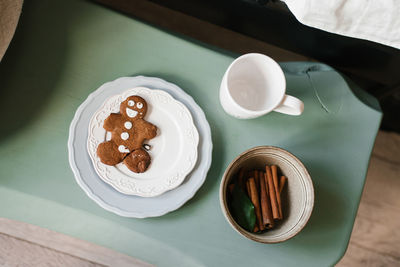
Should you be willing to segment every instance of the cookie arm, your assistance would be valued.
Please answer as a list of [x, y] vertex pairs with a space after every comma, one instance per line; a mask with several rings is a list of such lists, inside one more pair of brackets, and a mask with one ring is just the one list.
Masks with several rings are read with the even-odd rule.
[[131, 149], [138, 149], [142, 147], [144, 141], [147, 140], [154, 138], [157, 134], [157, 127], [154, 125], [142, 119], [137, 119], [139, 120], [135, 120], [133, 127], [133, 133], [134, 131], [133, 139], [131, 145], [132, 145]]
[[115, 129], [116, 125], [116, 123], [118, 123], [121, 117], [121, 115], [116, 113], [111, 113], [104, 122], [103, 128], [107, 131], [113, 131]]
[[157, 127], [154, 125], [146, 121], [144, 121], [145, 131], [145, 133], [144, 138], [148, 140], [154, 138], [157, 134]]

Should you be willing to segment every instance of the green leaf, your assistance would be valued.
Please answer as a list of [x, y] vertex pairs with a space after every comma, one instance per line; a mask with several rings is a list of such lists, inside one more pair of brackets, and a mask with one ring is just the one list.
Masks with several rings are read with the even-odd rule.
[[251, 232], [253, 231], [254, 227], [256, 221], [255, 210], [254, 206], [251, 201], [241, 188], [236, 184], [232, 193], [230, 209], [234, 219], [241, 227]]

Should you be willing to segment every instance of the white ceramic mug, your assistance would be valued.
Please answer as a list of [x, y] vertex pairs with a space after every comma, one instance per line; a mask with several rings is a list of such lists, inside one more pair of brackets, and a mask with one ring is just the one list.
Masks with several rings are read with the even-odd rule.
[[244, 119], [259, 117], [268, 113], [274, 111], [290, 115], [299, 115], [303, 112], [304, 106], [303, 102], [297, 98], [285, 94], [286, 90], [286, 82], [284, 74], [278, 63], [266, 55], [254, 53], [250, 53], [241, 56], [234, 60], [228, 68], [223, 78], [220, 89], [220, 101], [222, 106], [227, 113], [237, 118]]

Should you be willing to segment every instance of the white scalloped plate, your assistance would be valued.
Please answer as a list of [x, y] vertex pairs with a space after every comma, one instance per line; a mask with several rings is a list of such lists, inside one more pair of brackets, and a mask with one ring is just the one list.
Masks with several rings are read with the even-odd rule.
[[[191, 114], [184, 104], [174, 99], [171, 95], [164, 91], [151, 89], [144, 87], [138, 87], [124, 91], [122, 94], [115, 95], [107, 99], [104, 103], [94, 114], [90, 120], [87, 145], [89, 154], [95, 170], [102, 180], [109, 184], [118, 191], [124, 194], [141, 196], [142, 197], [152, 197], [157, 196], [180, 185], [196, 164], [197, 158], [197, 148], [199, 140], [199, 135], [192, 118]], [[120, 104], [123, 100], [132, 95], [138, 95], [144, 98], [148, 104], [148, 109], [145, 119], [157, 126], [159, 130], [157, 136], [147, 142], [151, 147], [150, 154], [152, 161], [147, 171], [139, 174], [131, 171], [122, 163], [112, 166], [106, 165], [102, 163], [97, 155], [96, 151], [99, 144], [109, 139], [109, 134], [104, 130], [103, 125], [104, 120], [112, 113], [118, 113]]]

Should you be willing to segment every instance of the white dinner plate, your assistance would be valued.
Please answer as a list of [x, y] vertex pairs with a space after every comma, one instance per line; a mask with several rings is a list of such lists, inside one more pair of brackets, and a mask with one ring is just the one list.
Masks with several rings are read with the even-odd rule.
[[[161, 79], [152, 77], [137, 76], [135, 77], [125, 77], [106, 83], [89, 95], [87, 99], [79, 106], [71, 123], [68, 142], [69, 162], [77, 183], [88, 196], [100, 206], [106, 210], [121, 216], [128, 217], [143, 218], [161, 216], [169, 212], [176, 210], [193, 197], [204, 182], [211, 164], [212, 156], [212, 143], [210, 127], [203, 111], [196, 103], [191, 96], [174, 84], [165, 81]], [[198, 154], [198, 158], [194, 168], [187, 176], [181, 185], [176, 188], [156, 197], [147, 198], [131, 195], [123, 194], [117, 191], [99, 177], [94, 168], [87, 150], [88, 126], [93, 115], [103, 104], [108, 98], [114, 95], [139, 86], [143, 86], [152, 89], [163, 90], [184, 104], [190, 111], [199, 134]]]
[[[123, 93], [115, 95], [107, 99], [104, 103], [94, 114], [89, 124], [89, 129], [87, 147], [95, 169], [100, 178], [122, 193], [130, 195], [135, 195], [143, 197], [153, 197], [175, 188], [181, 184], [187, 175], [194, 167], [197, 159], [197, 149], [199, 138], [198, 132], [194, 124], [190, 112], [185, 105], [174, 99], [171, 95], [164, 91], [151, 89], [144, 87], [137, 87], [124, 91]], [[104, 122], [111, 113], [119, 113], [121, 103], [128, 97], [133, 95], [137, 95], [143, 98], [147, 103], [148, 109], [144, 119], [158, 127], [158, 133], [156, 137], [146, 142], [150, 147], [149, 153], [151, 158], [151, 163], [148, 169], [142, 173], [135, 173], [128, 169], [126, 165], [122, 162], [114, 166], [103, 164], [96, 152], [99, 144], [109, 140], [111, 136], [103, 127]]]

